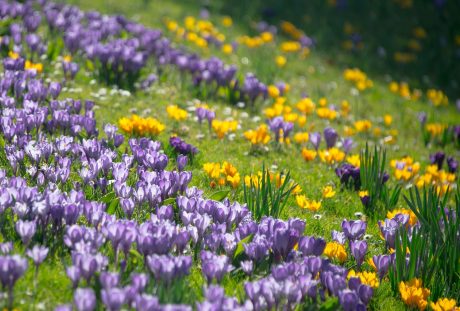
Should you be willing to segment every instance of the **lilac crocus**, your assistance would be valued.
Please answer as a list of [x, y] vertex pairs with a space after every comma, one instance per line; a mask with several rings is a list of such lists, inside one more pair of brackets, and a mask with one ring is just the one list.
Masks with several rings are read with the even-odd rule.
[[342, 147], [344, 151], [346, 154], [350, 153], [350, 152], [353, 147], [354, 143], [352, 138], [344, 138], [342, 142]]
[[247, 275], [251, 275], [253, 271], [254, 265], [253, 266], [253, 261], [249, 260], [245, 260], [247, 261], [241, 261], [240, 264], [242, 271]]
[[57, 82], [51, 82], [49, 86], [48, 90], [52, 98], [55, 99], [58, 97], [61, 91], [61, 84]]
[[180, 154], [180, 155], [177, 156], [176, 162], [178, 171], [183, 171], [185, 167], [186, 166], [188, 161], [188, 157], [185, 155]]
[[359, 239], [365, 234], [367, 226], [367, 223], [363, 221], [359, 220], [355, 220], [354, 222], [353, 220], [347, 221], [346, 219], [342, 221], [342, 229], [346, 237], [351, 241], [353, 241]]
[[307, 236], [304, 236], [299, 239], [298, 246], [298, 250], [301, 251], [304, 256], [320, 256], [323, 252], [325, 248], [326, 244], [326, 242], [324, 239]]
[[16, 224], [16, 230], [20, 237], [24, 245], [28, 245], [32, 238], [35, 234], [36, 230], [36, 223], [33, 221], [28, 221], [18, 220]]
[[108, 289], [111, 288], [116, 287], [119, 285], [120, 281], [120, 277], [119, 273], [113, 272], [101, 272], [99, 279], [101, 284], [104, 289]]
[[377, 269], [377, 272], [379, 276], [380, 280], [385, 276], [389, 269], [389, 268], [391, 261], [390, 255], [374, 255], [372, 259]]
[[229, 262], [229, 258], [224, 255], [216, 255], [208, 251], [202, 251], [200, 255], [201, 261], [202, 271], [209, 284], [215, 279], [219, 284], [225, 274], [233, 270], [233, 266]]
[[122, 288], [113, 288], [107, 289], [103, 289], [101, 292], [101, 298], [103, 303], [107, 309], [107, 310], [112, 311], [119, 311], [125, 302], [126, 297], [125, 292]]
[[344, 311], [353, 311], [358, 310], [359, 298], [355, 291], [354, 291], [347, 289], [345, 289], [339, 292], [339, 301], [341, 306], [343, 307]]
[[75, 306], [78, 311], [93, 311], [96, 307], [96, 296], [92, 288], [78, 288], [74, 293], [74, 302]]
[[316, 151], [317, 149], [318, 151], [319, 146], [321, 142], [321, 134], [317, 132], [314, 132], [309, 134], [309, 139]]
[[35, 245], [33, 248], [26, 251], [26, 255], [33, 260], [34, 263], [37, 267], [44, 261], [48, 254], [49, 249], [43, 246]]
[[359, 269], [361, 265], [364, 260], [368, 247], [368, 246], [366, 241], [352, 241], [351, 240], [350, 245], [351, 252], [357, 263]]
[[26, 259], [21, 257], [18, 255], [13, 255], [11, 256], [0, 256], [0, 281], [3, 287], [8, 289], [8, 305], [10, 309], [12, 309], [13, 303], [13, 288], [18, 279], [24, 274], [27, 269], [28, 264]]

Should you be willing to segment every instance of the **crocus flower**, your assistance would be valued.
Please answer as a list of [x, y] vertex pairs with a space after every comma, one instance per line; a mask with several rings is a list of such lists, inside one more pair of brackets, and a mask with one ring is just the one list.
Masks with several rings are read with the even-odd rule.
[[333, 128], [329, 127], [328, 127], [324, 129], [324, 136], [326, 143], [328, 149], [334, 147], [337, 141], [338, 137], [338, 133]]
[[243, 271], [246, 275], [251, 275], [253, 271], [253, 261], [249, 260], [245, 260], [247, 261], [241, 261], [241, 263], [240, 264]]
[[36, 245], [33, 248], [26, 251], [27, 256], [32, 259], [34, 263], [37, 267], [44, 261], [48, 254], [48, 248], [42, 246]]
[[447, 163], [449, 172], [453, 173], [457, 172], [458, 166], [458, 161], [453, 157], [448, 157], [447, 159]]
[[35, 234], [36, 230], [36, 223], [33, 221], [27, 221], [19, 220], [16, 224], [16, 230], [21, 238], [23, 244], [27, 246]]
[[0, 256], [0, 281], [3, 287], [8, 289], [8, 300], [9, 298], [8, 304], [10, 309], [12, 308], [13, 300], [13, 288], [18, 279], [24, 274], [27, 268], [28, 264], [26, 259], [21, 257], [18, 255], [13, 255], [11, 256]]
[[309, 139], [316, 151], [317, 149], [318, 151], [319, 146], [321, 142], [321, 134], [317, 132], [314, 132], [309, 134]]
[[359, 268], [364, 260], [364, 258], [366, 254], [368, 246], [366, 241], [352, 241], [351, 240], [350, 245], [351, 252], [357, 263], [358, 267]]
[[214, 278], [217, 282], [221, 281], [225, 274], [233, 270], [233, 266], [229, 262], [229, 258], [224, 255], [216, 255], [208, 251], [202, 251], [200, 254], [202, 271], [209, 284]]
[[441, 151], [435, 153], [430, 155], [430, 160], [431, 164], [436, 164], [439, 170], [443, 169], [442, 168], [445, 157], [445, 153]]
[[345, 289], [339, 292], [339, 300], [340, 304], [343, 308], [346, 311], [353, 311], [358, 310], [359, 298], [355, 291], [352, 291], [348, 289]]
[[359, 239], [363, 236], [365, 232], [367, 227], [367, 223], [363, 221], [359, 220], [355, 220], [354, 222], [353, 220], [347, 221], [346, 219], [342, 221], [342, 229], [346, 237], [351, 241], [353, 241]]
[[119, 311], [125, 302], [126, 297], [125, 292], [123, 289], [114, 287], [115, 288], [105, 289], [101, 290], [101, 295], [102, 301], [106, 308], [111, 311]]
[[183, 171], [185, 167], [186, 166], [188, 161], [188, 157], [185, 155], [180, 154], [179, 156], [178, 154], [176, 161], [177, 165], [177, 169], [180, 171]]
[[324, 239], [307, 236], [304, 236], [299, 239], [298, 246], [298, 250], [301, 251], [304, 256], [318, 256], [322, 255], [326, 245], [326, 241]]
[[380, 279], [381, 281], [388, 271], [391, 261], [391, 259], [389, 255], [374, 255], [372, 259], [375, 266]]
[[74, 303], [78, 311], [93, 311], [96, 307], [96, 296], [92, 288], [78, 288], [74, 293]]

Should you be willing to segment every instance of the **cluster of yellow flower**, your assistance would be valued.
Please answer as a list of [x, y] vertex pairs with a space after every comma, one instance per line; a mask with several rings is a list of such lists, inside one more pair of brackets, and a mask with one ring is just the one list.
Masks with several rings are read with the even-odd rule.
[[318, 152], [320, 160], [325, 163], [329, 165], [330, 165], [342, 162], [345, 158], [345, 153], [339, 149], [335, 147], [325, 150], [321, 150]]
[[460, 307], [456, 305], [458, 304], [457, 303], [455, 299], [442, 298], [439, 298], [436, 303], [432, 302], [430, 304], [431, 309], [434, 311], [459, 311], [460, 309]]
[[[41, 63], [34, 63], [28, 60], [26, 60], [25, 63], [25, 70], [33, 70], [37, 72], [37, 73], [41, 73], [43, 70], [43, 64]], [[9, 51], [8, 56], [12, 59], [17, 59], [21, 56], [17, 53], [12, 51]]]
[[306, 98], [302, 98], [298, 103], [297, 101], [296, 107], [298, 110], [307, 115], [308, 115], [312, 114], [315, 110], [316, 105], [315, 104], [312, 100], [312, 99], [308, 97], [304, 97]]
[[248, 36], [242, 36], [236, 39], [239, 44], [247, 46], [249, 48], [256, 48], [264, 45], [265, 44], [273, 42], [274, 38], [272, 33], [268, 32], [262, 32], [260, 35], [252, 37]]
[[372, 122], [368, 120], [364, 119], [365, 120], [358, 120], [353, 123], [354, 127], [357, 132], [367, 132], [371, 129], [372, 125]]
[[301, 50], [301, 44], [297, 41], [287, 41], [280, 44], [280, 50], [285, 53], [292, 53], [297, 52]]
[[159, 134], [165, 129], [165, 125], [160, 122], [156, 119], [151, 117], [143, 118], [137, 115], [133, 115], [129, 118], [124, 117], [119, 120], [119, 125], [122, 131], [126, 133], [131, 134], [142, 136], [147, 135], [153, 135], [155, 136]]
[[353, 68], [355, 69], [346, 69], [343, 74], [345, 80], [353, 82], [358, 90], [362, 91], [372, 87], [373, 86], [373, 82], [369, 79], [365, 73], [357, 68]]
[[226, 161], [221, 164], [218, 162], [208, 162], [203, 165], [203, 169], [211, 180], [210, 187], [213, 188], [217, 185], [221, 186], [228, 185], [235, 189], [239, 186], [241, 178], [239, 173], [233, 165]]
[[408, 181], [418, 173], [420, 169], [420, 163], [418, 162], [414, 162], [413, 158], [409, 157], [411, 156], [407, 156], [400, 159], [394, 159], [390, 161], [390, 165], [394, 170], [394, 177], [398, 180]]
[[449, 102], [447, 95], [440, 90], [433, 89], [429, 89], [426, 94], [430, 102], [436, 107], [443, 105], [443, 106], [447, 106]]
[[223, 139], [228, 132], [234, 132], [237, 130], [238, 126], [238, 121], [234, 120], [216, 120], [216, 119], [212, 121], [212, 128], [216, 134], [219, 139]]
[[425, 127], [432, 137], [439, 136], [442, 134], [447, 127], [447, 125], [446, 124], [438, 123], [427, 123]]
[[292, 37], [293, 39], [298, 40], [305, 34], [293, 24], [292, 23], [287, 21], [283, 21], [280, 26], [282, 31]]
[[413, 89], [412, 92], [407, 82], [400, 82], [392, 81], [389, 85], [389, 89], [392, 93], [397, 94], [401, 97], [407, 100], [417, 100], [421, 97], [422, 93], [419, 89]]
[[359, 168], [360, 166], [360, 155], [358, 154], [354, 154], [356, 155], [349, 155], [346, 159], [347, 162], [352, 165]]
[[305, 195], [297, 195], [296, 198], [296, 202], [299, 207], [303, 209], [306, 209], [312, 212], [316, 212], [321, 208], [322, 202], [320, 201], [312, 200], [308, 199]]
[[309, 133], [307, 132], [296, 132], [294, 136], [294, 141], [298, 144], [304, 144], [308, 142], [309, 140]]
[[186, 119], [188, 115], [187, 111], [178, 107], [177, 105], [168, 105], [166, 109], [169, 118], [170, 118], [176, 121], [182, 121]]
[[[258, 187], [262, 180], [263, 176], [262, 171], [258, 171], [256, 174], [244, 175], [244, 182], [247, 187], [253, 186], [254, 187]], [[279, 172], [277, 173], [269, 171], [269, 175], [270, 181], [275, 187], [279, 188], [285, 181], [286, 175]], [[287, 185], [289, 189], [290, 188], [294, 187], [291, 192], [291, 195], [298, 195], [302, 192], [302, 188], [292, 180], [290, 180], [289, 184]]]
[[443, 194], [447, 192], [449, 188], [450, 189], [455, 186], [456, 178], [456, 174], [447, 172], [444, 170], [439, 170], [436, 164], [430, 165], [425, 168], [425, 172], [416, 178], [415, 182], [416, 186], [420, 188], [426, 185], [431, 185], [435, 186], [438, 193]]
[[25, 62], [25, 69], [28, 70], [33, 70], [39, 73], [41, 73], [43, 70], [43, 64], [41, 63], [32, 63], [31, 61], [27, 60]]
[[430, 294], [430, 290], [422, 286], [422, 280], [415, 278], [411, 280], [406, 282], [401, 282], [399, 285], [399, 290], [402, 299], [404, 303], [408, 306], [412, 308], [417, 308], [420, 310], [425, 310], [427, 306], [427, 299]]
[[379, 279], [376, 273], [374, 272], [369, 272], [365, 271], [359, 272], [355, 272], [352, 268], [348, 273], [347, 277], [348, 281], [351, 278], [359, 278], [362, 284], [368, 285], [369, 286], [373, 288], [378, 288], [380, 284]]
[[255, 130], [249, 130], [245, 132], [244, 131], [244, 136], [247, 140], [251, 142], [252, 145], [265, 145], [270, 141], [270, 137], [267, 125], [266, 124], [262, 124]]
[[293, 123], [297, 122], [299, 127], [303, 127], [306, 123], [307, 119], [305, 115], [299, 114], [294, 112], [291, 106], [285, 104], [287, 98], [283, 97], [276, 97], [274, 104], [270, 107], [266, 108], [264, 111], [265, 116], [270, 119], [279, 116], [283, 116], [284, 121]]
[[[321, 207], [322, 203], [321, 199], [320, 201], [312, 200], [308, 199], [305, 195], [298, 195], [297, 194], [296, 199], [297, 204], [300, 208], [310, 210], [308, 211], [317, 212]], [[322, 191], [322, 198], [324, 199], [328, 199], [334, 197], [336, 193], [332, 186], [325, 186]]]
[[329, 258], [334, 259], [341, 263], [345, 262], [347, 259], [347, 254], [346, 250], [344, 246], [336, 242], [328, 242], [324, 250], [323, 254]]
[[325, 107], [318, 107], [316, 111], [318, 117], [322, 119], [324, 119], [333, 120], [337, 118], [338, 114], [339, 113], [335, 110]]
[[438, 168], [436, 164], [430, 165], [426, 167], [424, 172], [420, 174], [420, 162], [415, 162], [411, 157], [407, 156], [401, 159], [394, 159], [389, 163], [394, 170], [394, 177], [398, 180], [407, 182], [413, 179], [416, 186], [420, 188], [427, 185], [435, 186], [438, 192], [442, 194], [454, 186], [456, 179], [456, 175], [454, 174]]
[[197, 46], [201, 48], [205, 48], [208, 46], [207, 37], [211, 36], [217, 40], [217, 41], [222, 42], [225, 40], [225, 36], [213, 25], [211, 21], [207, 20], [198, 20], [194, 17], [190, 16], [186, 16], [184, 20], [184, 27], [180, 26], [176, 21], [169, 19], [165, 19], [166, 28], [170, 31], [175, 33], [178, 38], [184, 38], [188, 41], [193, 43]]
[[315, 150], [311, 150], [306, 148], [303, 148], [302, 151], [302, 157], [303, 157], [305, 161], [310, 162], [308, 161], [313, 161], [316, 157], [317, 156], [317, 152]]

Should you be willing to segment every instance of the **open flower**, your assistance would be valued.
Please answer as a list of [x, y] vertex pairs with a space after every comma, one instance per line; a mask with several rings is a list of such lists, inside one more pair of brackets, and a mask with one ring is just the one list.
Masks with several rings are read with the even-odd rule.
[[188, 115], [187, 111], [178, 107], [177, 105], [168, 105], [166, 109], [169, 118], [170, 118], [176, 121], [182, 121], [186, 119]]
[[347, 253], [344, 246], [336, 242], [330, 242], [326, 244], [326, 247], [324, 251], [324, 255], [332, 259], [336, 259], [337, 260], [341, 263], [345, 262], [347, 258]]
[[401, 282], [399, 285], [399, 290], [402, 299], [404, 303], [408, 306], [413, 308], [417, 308], [420, 310], [425, 310], [427, 306], [427, 299], [430, 294], [430, 290], [426, 288], [423, 288], [422, 283], [420, 279], [415, 278], [411, 280], [406, 282]]
[[310, 200], [304, 195], [297, 195], [296, 197], [296, 201], [299, 207], [303, 209], [306, 209], [313, 212], [317, 212], [321, 207], [321, 201]]
[[333, 189], [332, 186], [327, 186], [323, 188], [322, 194], [323, 198], [330, 198], [334, 197], [336, 193]]

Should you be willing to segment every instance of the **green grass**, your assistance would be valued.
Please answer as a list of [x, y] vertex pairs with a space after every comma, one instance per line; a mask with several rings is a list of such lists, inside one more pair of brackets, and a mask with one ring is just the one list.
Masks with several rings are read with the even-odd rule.
[[[308, 118], [307, 124], [315, 131], [321, 131], [330, 124], [343, 135], [343, 125], [365, 118], [382, 127], [382, 116], [387, 113], [393, 116], [393, 126], [399, 133], [396, 144], [387, 147], [387, 159], [410, 155], [423, 165], [427, 163], [429, 154], [440, 149], [435, 146], [424, 146], [419, 128], [417, 116], [420, 111], [427, 111], [430, 121], [453, 123], [460, 120], [453, 106], [434, 109], [424, 99], [413, 102], [406, 101], [388, 91], [388, 78], [393, 72], [378, 72], [372, 69], [373, 59], [364, 59], [358, 66], [366, 71], [374, 82], [374, 87], [356, 96], [352, 95], [354, 86], [342, 78], [343, 70], [349, 65], [357, 64], [348, 56], [342, 56], [335, 47], [328, 52], [321, 45], [305, 59], [289, 56], [287, 66], [279, 70], [274, 64], [274, 59], [279, 53], [273, 43], [266, 48], [254, 49], [240, 48], [237, 53], [228, 56], [213, 48], [203, 52], [189, 46], [203, 56], [219, 55], [228, 63], [234, 63], [244, 72], [255, 72], [263, 82], [285, 81], [292, 86], [287, 99], [293, 105], [305, 91], [316, 101], [323, 96], [331, 103], [339, 104], [343, 100], [348, 100], [352, 108], [351, 115], [345, 119], [339, 119], [330, 123], [313, 116]], [[338, 193], [331, 199], [324, 200], [320, 211], [321, 219], [315, 219], [314, 214], [298, 208], [294, 198], [290, 198], [281, 218], [298, 217], [307, 220], [306, 233], [326, 237], [329, 241], [331, 230], [339, 230], [343, 218], [354, 219], [357, 212], [364, 212], [358, 195], [350, 190], [342, 190], [333, 168], [316, 161], [307, 163], [302, 159], [299, 147], [294, 144], [282, 147], [278, 152], [271, 144], [269, 152], [256, 155], [247, 154], [251, 146], [242, 135], [243, 131], [256, 128], [261, 122], [253, 122], [252, 117], [261, 115], [262, 109], [271, 105], [270, 101], [258, 102], [255, 112], [230, 106], [223, 98], [206, 98], [206, 102], [215, 109], [219, 120], [229, 117], [223, 113], [231, 107], [230, 116], [241, 121], [241, 126], [233, 141], [219, 140], [209, 135], [206, 125], [199, 127], [189, 114], [188, 120], [180, 124], [188, 128], [180, 136], [197, 147], [201, 151], [190, 168], [193, 174], [192, 184], [204, 189], [208, 195], [216, 191], [209, 188], [209, 182], [202, 169], [203, 163], [228, 161], [236, 167], [242, 176], [261, 170], [262, 166], [270, 167], [275, 164], [280, 170], [290, 170], [293, 179], [301, 185], [304, 193], [308, 198], [320, 200], [322, 188], [332, 184]], [[81, 72], [60, 97], [67, 97], [96, 100], [96, 115], [99, 127], [108, 122], [117, 124], [119, 118], [135, 113], [155, 117], [166, 124], [166, 130], [157, 138], [166, 145], [175, 125], [167, 117], [165, 109], [167, 105], [173, 103], [183, 107], [195, 97], [188, 83], [177, 83], [180, 79], [177, 72], [171, 71], [163, 81], [154, 85], [151, 92], [138, 92], [129, 97], [110, 95], [111, 87], [98, 82], [88, 83], [94, 78]], [[86, 10], [96, 10], [110, 14], [122, 14], [146, 25], [164, 29], [162, 18], [167, 17], [180, 20], [187, 15], [197, 16], [201, 8], [193, 1], [171, 1], [151, 0], [145, 6], [143, 1], [89, 0], [68, 1]], [[27, 309], [37, 301], [42, 301], [44, 310], [62, 303], [72, 302], [71, 284], [65, 275], [64, 265], [57, 257], [40, 267], [36, 296], [32, 291], [33, 269], [29, 268], [27, 273], [15, 289], [16, 304]], [[373, 310], [401, 310], [405, 308], [400, 300], [394, 297], [388, 281], [381, 283], [371, 304]], [[367, 232], [372, 236], [369, 241], [371, 254], [381, 253], [384, 248], [376, 221], [370, 219]], [[235, 25], [225, 31], [226, 36], [234, 38], [248, 33], [249, 24], [245, 15], [240, 19], [233, 15]], [[227, 293], [239, 297], [244, 296], [241, 280], [226, 277], [223, 283]], [[200, 297], [203, 280], [200, 271], [195, 269], [188, 280], [193, 292], [190, 297]], [[358, 144], [353, 153], [358, 153], [366, 140], [376, 141], [365, 135], [354, 136]], [[230, 193], [230, 198], [242, 201], [241, 186], [239, 191]], [[448, 154], [458, 156], [458, 152], [450, 145], [444, 149]], [[103, 99], [91, 95], [99, 92], [101, 88], [108, 90]], [[228, 5], [215, 4], [217, 11], [225, 10]], [[212, 13], [212, 21], [218, 22], [221, 15]], [[346, 263], [350, 267], [354, 264], [352, 260]], [[402, 199], [397, 206], [405, 206]], [[204, 134], [204, 138], [196, 138], [200, 134]], [[61, 74], [51, 75], [58, 78]]]

